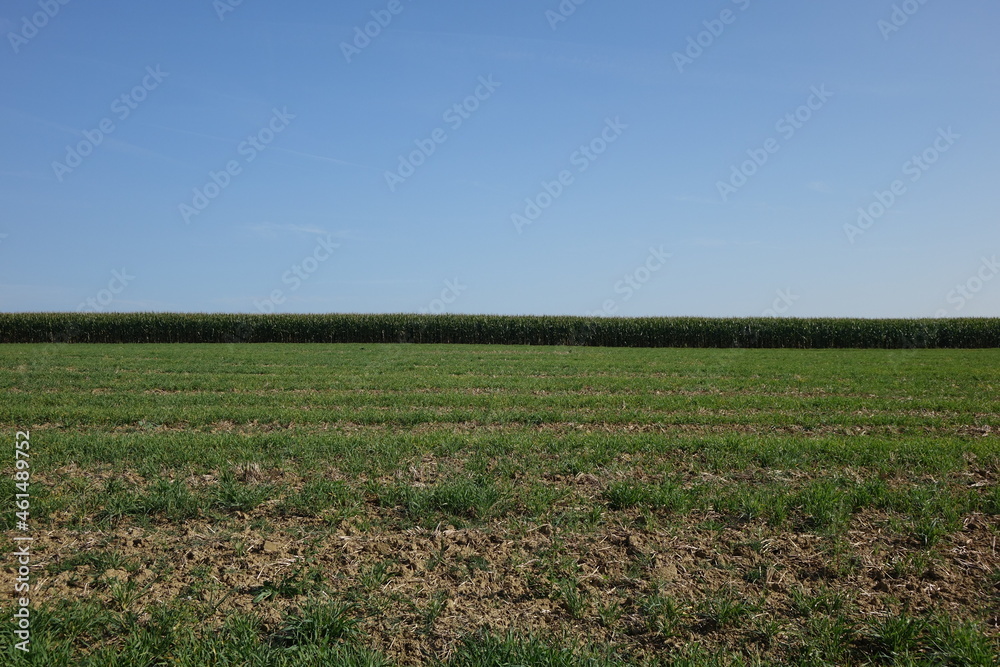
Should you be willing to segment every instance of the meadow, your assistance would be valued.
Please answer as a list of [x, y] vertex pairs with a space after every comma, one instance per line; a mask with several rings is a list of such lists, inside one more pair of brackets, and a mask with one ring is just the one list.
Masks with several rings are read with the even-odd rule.
[[[14, 432], [31, 430], [32, 652], [13, 651], [12, 629], [4, 629], [4, 664], [73, 665], [607, 665], [620, 664], [735, 665], [995, 665], [1000, 651], [1000, 479], [1000, 349], [710, 349], [381, 344], [14, 344], [0, 345], [0, 423], [10, 442], [4, 469], [14, 471]], [[0, 515], [7, 544], [17, 535], [13, 502]], [[12, 592], [16, 563], [7, 556], [0, 585]], [[13, 498], [16, 480], [4, 475], [2, 497]]]

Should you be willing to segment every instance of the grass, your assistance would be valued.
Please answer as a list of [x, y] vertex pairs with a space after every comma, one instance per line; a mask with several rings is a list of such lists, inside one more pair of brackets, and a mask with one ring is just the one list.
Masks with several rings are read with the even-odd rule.
[[279, 508], [282, 513], [289, 516], [310, 517], [316, 517], [331, 509], [338, 509], [347, 511], [360, 504], [360, 499], [345, 482], [322, 479], [305, 480], [301, 488], [287, 495]]
[[[8, 653], [11, 666], [32, 664], [101, 666], [134, 663], [145, 664], [298, 666], [325, 664], [389, 667], [397, 662], [364, 646], [360, 620], [353, 605], [326, 599], [311, 599], [270, 627], [259, 615], [236, 612], [226, 617], [215, 631], [198, 628], [198, 615], [191, 607], [177, 606], [154, 611], [147, 619], [85, 603], [65, 602], [36, 615], [31, 654]], [[811, 617], [799, 636], [794, 637], [793, 657], [785, 664], [818, 665], [863, 664], [906, 665], [961, 665], [987, 667], [996, 664], [995, 646], [975, 624], [954, 623], [942, 617], [929, 619], [901, 616], [878, 619], [858, 628], [843, 616]], [[604, 646], [515, 633], [499, 634], [483, 632], [464, 636], [447, 659], [428, 661], [441, 667], [480, 666], [596, 667], [623, 664], [628, 658]], [[666, 650], [628, 664], [709, 666], [755, 664], [735, 651], [707, 651], [697, 643]], [[772, 623], [757, 634], [777, 636]], [[83, 641], [89, 647], [84, 653], [73, 647]]]
[[303, 609], [295, 613], [287, 614], [281, 628], [271, 641], [291, 647], [314, 645], [333, 645], [352, 638], [357, 634], [357, 620], [351, 615], [354, 610], [353, 605], [323, 600], [310, 600], [305, 604]]
[[[8, 653], [14, 664], [208, 664], [351, 664], [991, 664], [998, 647], [995, 538], [1000, 533], [999, 350], [732, 350], [363, 345], [55, 345], [0, 345], [0, 421], [7, 432], [31, 429], [32, 513], [39, 567], [49, 587], [33, 597], [34, 663]], [[9, 497], [17, 490], [5, 475], [0, 492]], [[11, 512], [3, 512], [3, 529], [13, 529]]]

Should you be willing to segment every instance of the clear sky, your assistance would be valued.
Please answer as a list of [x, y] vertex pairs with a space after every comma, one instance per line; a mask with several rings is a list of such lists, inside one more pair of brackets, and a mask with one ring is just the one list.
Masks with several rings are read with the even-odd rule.
[[1000, 5], [993, 0], [673, 1], [657, 0], [382, 0], [349, 2], [234, 0], [172, 2], [7, 0], [0, 16], [0, 311], [369, 312], [754, 316], [1000, 316], [1000, 39]]

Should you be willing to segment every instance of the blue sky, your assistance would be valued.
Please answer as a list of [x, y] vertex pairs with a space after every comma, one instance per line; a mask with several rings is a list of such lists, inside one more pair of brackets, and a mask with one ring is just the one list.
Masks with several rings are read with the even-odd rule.
[[10, 0], [0, 13], [0, 311], [369, 312], [753, 316], [1000, 316], [998, 157], [1000, 153], [1000, 6], [989, 0], [845, 0], [838, 2], [574, 0], [286, 2], [218, 0], [165, 3]]

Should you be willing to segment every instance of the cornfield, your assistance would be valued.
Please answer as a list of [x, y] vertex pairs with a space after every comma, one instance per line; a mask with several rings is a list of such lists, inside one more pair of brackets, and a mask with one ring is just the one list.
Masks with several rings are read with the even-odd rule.
[[0, 313], [0, 343], [269, 343], [424, 343], [638, 347], [753, 348], [1000, 348], [1000, 319], [875, 319], [686, 318], [593, 318], [557, 316], [422, 315], [392, 314], [269, 315], [142, 313]]

